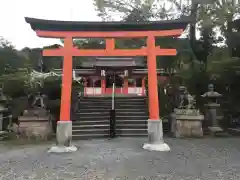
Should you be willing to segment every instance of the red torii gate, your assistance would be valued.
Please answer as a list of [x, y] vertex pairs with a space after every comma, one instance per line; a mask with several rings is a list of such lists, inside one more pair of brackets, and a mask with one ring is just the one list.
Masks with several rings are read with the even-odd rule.
[[[43, 51], [43, 56], [64, 56], [63, 65], [63, 73], [62, 84], [61, 101], [60, 120], [57, 131], [65, 128], [59, 127], [62, 122], [69, 122], [71, 125], [70, 115], [71, 102], [72, 80], [72, 57], [75, 56], [147, 56], [148, 76], [148, 87], [149, 109], [149, 120], [148, 127], [150, 144], [163, 144], [162, 135], [162, 126], [159, 115], [158, 90], [157, 83], [156, 60], [156, 56], [174, 56], [177, 54], [176, 49], [162, 49], [158, 46], [155, 45], [155, 37], [172, 36], [180, 36], [187, 25], [190, 21], [182, 21], [178, 20], [170, 21], [157, 21], [141, 23], [106, 22], [78, 22], [56, 21], [43, 20], [30, 18], [25, 18], [26, 22], [28, 22], [39, 37], [54, 38], [62, 38], [64, 41], [64, 47], [59, 49], [47, 49]], [[106, 38], [106, 49], [78, 49], [73, 46], [73, 38]], [[115, 49], [115, 38], [147, 38], [147, 46], [140, 49]], [[61, 138], [60, 132], [57, 132], [57, 138]], [[67, 129], [69, 129], [73, 126], [70, 125]], [[61, 142], [66, 140], [57, 140]], [[69, 132], [69, 136], [71, 136], [71, 132]], [[69, 139], [69, 137], [65, 137], [65, 139]]]

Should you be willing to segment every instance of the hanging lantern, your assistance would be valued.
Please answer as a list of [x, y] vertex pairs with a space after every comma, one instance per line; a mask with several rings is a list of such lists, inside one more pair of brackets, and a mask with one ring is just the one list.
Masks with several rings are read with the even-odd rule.
[[124, 72], [124, 76], [127, 77], [128, 77], [128, 70], [125, 70]]
[[105, 76], [105, 70], [101, 70], [101, 76]]

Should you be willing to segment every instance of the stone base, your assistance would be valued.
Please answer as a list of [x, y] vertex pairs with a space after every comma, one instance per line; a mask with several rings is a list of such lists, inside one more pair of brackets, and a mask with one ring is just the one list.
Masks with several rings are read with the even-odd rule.
[[171, 117], [172, 117], [171, 126], [171, 131], [174, 137], [178, 138], [185, 137], [203, 137], [202, 122], [204, 118], [204, 116], [200, 114], [200, 113], [198, 110], [194, 109], [174, 109], [174, 112]]
[[50, 148], [48, 152], [51, 153], [62, 153], [73, 152], [77, 151], [77, 147], [73, 146], [65, 147], [67, 146], [52, 146], [54, 147]]
[[26, 118], [23, 116], [18, 118], [20, 123], [19, 122], [18, 130], [21, 136], [25, 137], [29, 139], [33, 138], [45, 140], [51, 138], [52, 134], [52, 130], [51, 125], [48, 119], [50, 118], [48, 117], [43, 117], [40, 119], [35, 118], [37, 117], [32, 117]]
[[223, 132], [223, 129], [220, 127], [208, 127], [209, 130], [214, 133], [219, 132]]
[[77, 151], [77, 149], [76, 147], [71, 145], [72, 135], [72, 121], [58, 121], [57, 126], [57, 130], [56, 135], [57, 145], [51, 148], [48, 152], [53, 153], [60, 153], [69, 152], [73, 152]]
[[203, 137], [202, 122], [202, 120], [191, 120], [187, 119], [183, 120], [184, 119], [178, 120], [177, 118], [176, 123], [176, 128], [174, 134], [174, 136], [178, 138], [183, 137]]
[[57, 146], [64, 146], [69, 147], [71, 146], [72, 134], [72, 121], [58, 121], [57, 124], [57, 130], [56, 134]]
[[182, 120], [176, 120], [176, 129], [174, 133], [174, 136], [178, 138], [183, 137], [203, 137], [202, 122], [201, 120], [184, 120], [180, 119]]
[[213, 127], [208, 127], [209, 132], [211, 136], [226, 136], [227, 135], [221, 127], [215, 127], [217, 126]]
[[154, 151], [170, 151], [170, 147], [165, 143], [164, 143], [163, 139], [163, 135], [162, 120], [148, 120], [148, 143], [144, 144], [143, 148], [147, 150]]
[[143, 149], [145, 149], [151, 151], [160, 151], [165, 152], [163, 151], [168, 152], [170, 151], [170, 147], [165, 143], [161, 143], [163, 144], [144, 144]]

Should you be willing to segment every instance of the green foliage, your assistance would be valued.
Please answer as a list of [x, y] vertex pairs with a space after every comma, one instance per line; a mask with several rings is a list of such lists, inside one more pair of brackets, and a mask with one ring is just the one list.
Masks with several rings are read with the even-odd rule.
[[20, 70], [13, 72], [9, 72], [5, 74], [0, 77], [0, 82], [3, 86], [3, 90], [4, 94], [8, 97], [9, 103], [8, 101], [9, 109], [13, 117], [13, 121], [17, 123], [18, 116], [20, 116], [23, 111], [27, 109], [29, 104], [28, 99], [28, 95], [36, 91], [36, 89], [32, 86], [31, 85], [29, 79], [29, 74], [27, 70], [25, 69]]
[[30, 85], [29, 80], [29, 73], [23, 70], [21, 71], [17, 71], [13, 73], [7, 74], [5, 74], [0, 77], [0, 81], [3, 85], [3, 90], [6, 95], [12, 98], [16, 98], [24, 96], [26, 96], [33, 91], [34, 91]]
[[53, 100], [60, 99], [61, 97], [61, 77], [55, 76], [52, 76], [48, 77], [44, 80], [43, 85], [43, 90], [42, 88], [43, 94], [47, 95], [49, 99]]

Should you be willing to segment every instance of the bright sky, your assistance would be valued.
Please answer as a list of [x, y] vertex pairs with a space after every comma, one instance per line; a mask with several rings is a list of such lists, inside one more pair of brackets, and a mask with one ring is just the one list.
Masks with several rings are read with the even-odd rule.
[[23, 17], [32, 17], [36, 18], [53, 20], [80, 21], [96, 21], [101, 20], [97, 15], [94, 5], [92, 0], [1, 0], [0, 19], [0, 35], [4, 38], [13, 43], [13, 44], [17, 49], [21, 49], [25, 47], [29, 47], [32, 48], [37, 47], [41, 47], [46, 45], [50, 45], [54, 43], [58, 43], [61, 41], [54, 39], [49, 39], [41, 38], [37, 37], [35, 33], [25, 21]]

